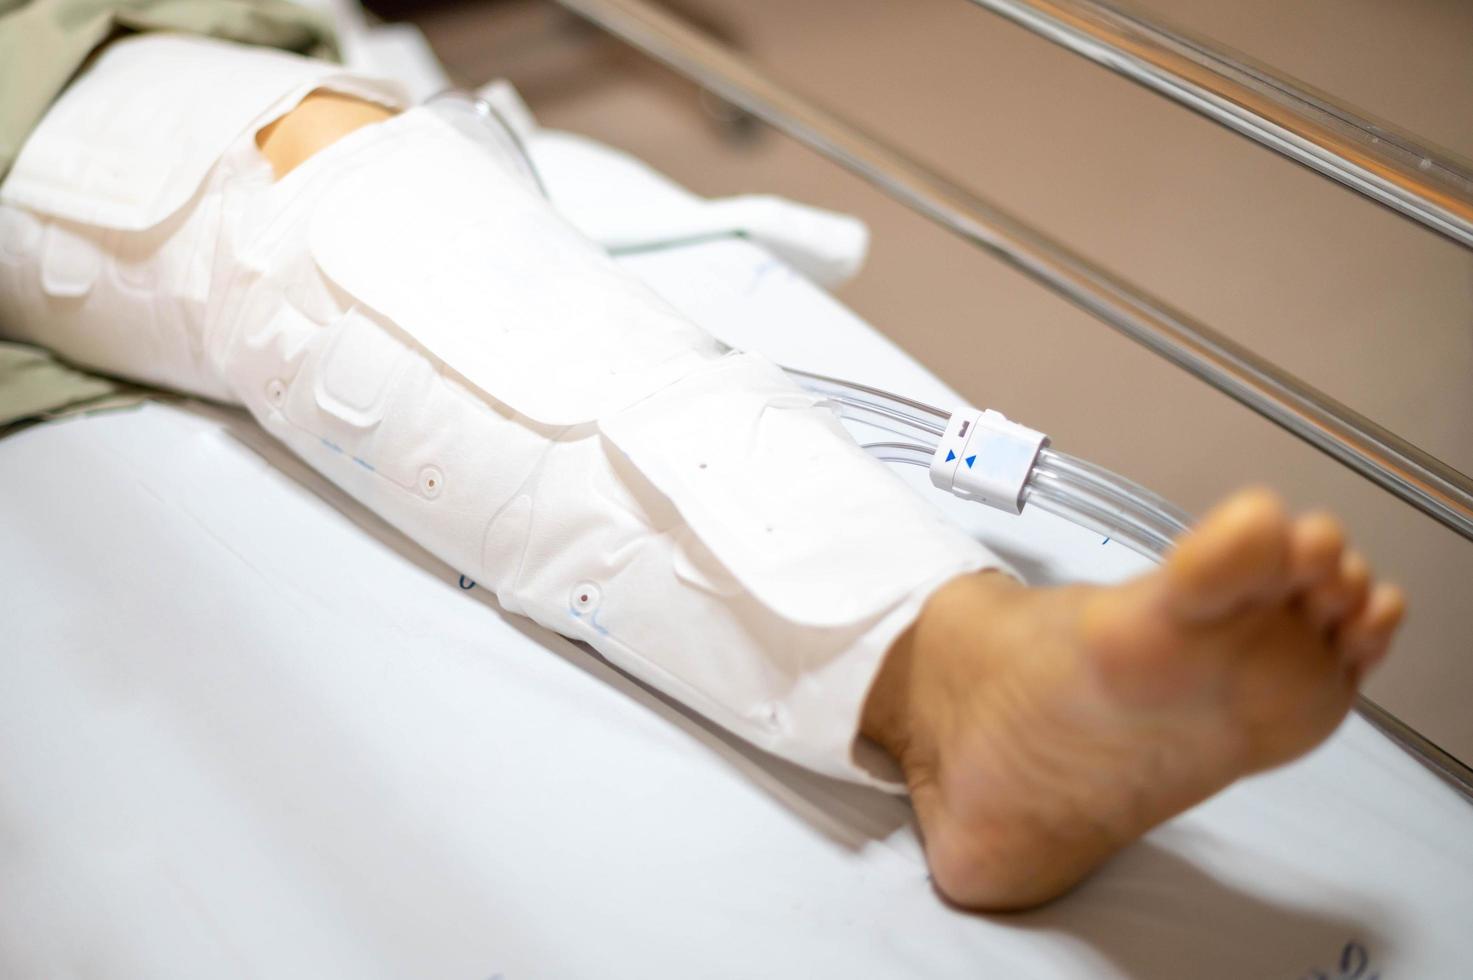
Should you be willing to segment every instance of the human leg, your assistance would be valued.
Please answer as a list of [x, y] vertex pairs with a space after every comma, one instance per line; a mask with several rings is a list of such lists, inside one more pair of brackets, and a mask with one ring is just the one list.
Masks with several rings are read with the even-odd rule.
[[[403, 336], [404, 324], [372, 316], [342, 326], [358, 305], [341, 305], [341, 283], [320, 284], [323, 293], [300, 309], [302, 323], [265, 329], [284, 308], [281, 296], [239, 304], [235, 320], [206, 325], [212, 363], [231, 366], [231, 391], [271, 429], [344, 486], [461, 567], [485, 566], [507, 605], [600, 647], [638, 674], [642, 654], [691, 644], [681, 625], [699, 621], [766, 653], [752, 661], [715, 648], [692, 685], [651, 670], [645, 676], [757, 742], [811, 764], [835, 745], [801, 756], [782, 729], [826, 699], [842, 705], [863, 697], [876, 665], [884, 664], [865, 703], [863, 730], [892, 752], [905, 769], [940, 888], [962, 904], [993, 908], [1025, 907], [1058, 894], [1121, 845], [1245, 773], [1292, 757], [1325, 736], [1344, 714], [1359, 678], [1383, 653], [1402, 606], [1399, 594], [1370, 587], [1363, 563], [1342, 557], [1337, 530], [1320, 518], [1291, 522], [1261, 494], [1235, 501], [1186, 541], [1161, 573], [1112, 589], [1030, 590], [1000, 574], [962, 575], [967, 550], [940, 543], [924, 575], [893, 591], [929, 600], [917, 617], [904, 602], [871, 601], [869, 620], [822, 621], [845, 597], [815, 592], [797, 603], [804, 576], [785, 578], [761, 562], [762, 546], [743, 556], [705, 520], [719, 490], [698, 485], [708, 463], [691, 455], [688, 474], [652, 450], [663, 435], [686, 438], [676, 415], [719, 419], [726, 407], [757, 394], [759, 418], [805, 419], [782, 437], [853, 466], [855, 487], [882, 487], [883, 479], [839, 450], [839, 438], [758, 367], [737, 378], [708, 355], [605, 416], [537, 421], [548, 403], [526, 394], [530, 415], [506, 410]], [[654, 601], [610, 631], [577, 558], [597, 552], [644, 555], [645, 569], [670, 568], [687, 582], [684, 611]], [[314, 101], [258, 141], [276, 176], [303, 185], [303, 162], [372, 121], [351, 119]], [[356, 406], [330, 389], [334, 352], [369, 336], [397, 362], [387, 409], [368, 391]], [[447, 404], [432, 430], [465, 464], [428, 486], [441, 468], [409, 466], [402, 482], [385, 477], [427, 428], [401, 424], [429, 400]], [[485, 478], [476, 493], [457, 499], [476, 511], [485, 539], [470, 542], [424, 503]], [[632, 496], [599, 513], [555, 489], [576, 482], [594, 495]], [[527, 580], [523, 556], [542, 548], [551, 587]], [[393, 268], [412, 269], [416, 243], [384, 242]], [[608, 271], [581, 252], [569, 252], [569, 280]], [[878, 490], [884, 513], [909, 521], [916, 505]], [[839, 539], [813, 560], [852, 576]], [[534, 512], [576, 527], [572, 535], [535, 530]], [[633, 559], [594, 560], [606, 585]], [[813, 498], [781, 512], [822, 518], [823, 500]], [[477, 443], [508, 448], [495, 462], [472, 459]], [[315, 385], [329, 389], [315, 407], [290, 400]], [[720, 379], [729, 385], [707, 398], [682, 388]], [[428, 388], [397, 389], [405, 375], [423, 375]], [[269, 279], [274, 257], [254, 252], [264, 265], [250, 274]], [[775, 527], [754, 521], [745, 537], [760, 540]], [[893, 643], [878, 640], [912, 619], [916, 625]], [[525, 230], [540, 234], [542, 218], [527, 210]], [[804, 696], [788, 702], [769, 693], [802, 688]], [[641, 317], [664, 320], [658, 305], [642, 305]], [[273, 134], [296, 133], [278, 156]], [[628, 584], [667, 585], [643, 573]], [[517, 475], [499, 483], [487, 474], [500, 469]], [[363, 463], [393, 486], [353, 469]], [[267, 357], [277, 347], [302, 354]]]

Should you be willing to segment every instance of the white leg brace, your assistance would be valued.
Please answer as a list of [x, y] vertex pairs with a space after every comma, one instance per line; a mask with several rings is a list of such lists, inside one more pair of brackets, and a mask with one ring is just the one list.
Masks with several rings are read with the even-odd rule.
[[674, 312], [563, 222], [491, 150], [423, 107], [350, 134], [275, 183], [252, 135], [314, 88], [330, 87], [394, 103], [394, 89], [295, 57], [196, 39], [145, 36], [115, 44], [66, 93], [31, 139], [0, 192], [0, 331], [49, 346], [84, 365], [244, 405], [261, 424], [326, 476], [442, 559], [494, 590], [505, 607], [596, 648], [612, 661], [755, 743], [822, 772], [862, 781], [874, 778], [854, 753], [860, 709], [882, 656], [939, 584], [997, 561], [853, 443], [832, 415], [760, 356], [729, 351]]

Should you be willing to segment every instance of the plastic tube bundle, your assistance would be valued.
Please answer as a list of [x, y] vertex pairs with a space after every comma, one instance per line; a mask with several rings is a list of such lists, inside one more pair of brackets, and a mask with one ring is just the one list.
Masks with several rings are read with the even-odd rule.
[[[1190, 527], [1190, 517], [1184, 511], [1136, 483], [1093, 464], [1045, 446], [1039, 452], [1022, 490], [1022, 501], [1101, 534], [1151, 558], [1161, 559], [1176, 537]], [[870, 387], [789, 368], [788, 373], [805, 388], [823, 397], [841, 417], [868, 423], [906, 437], [908, 441], [868, 443], [864, 448], [881, 461], [931, 467], [952, 415], [934, 407]]]
[[1190, 516], [1150, 491], [1116, 474], [1065, 453], [1046, 448], [1041, 451], [1024, 491], [1026, 502], [1114, 539], [1146, 556], [1159, 559], [1169, 550], [1175, 538], [1190, 528]]

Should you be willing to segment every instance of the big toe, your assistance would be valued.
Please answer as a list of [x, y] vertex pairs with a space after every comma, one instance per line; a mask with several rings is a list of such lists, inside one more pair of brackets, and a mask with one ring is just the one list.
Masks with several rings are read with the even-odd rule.
[[1266, 490], [1252, 489], [1239, 492], [1210, 512], [1195, 531], [1183, 539], [1170, 557], [1166, 569], [1173, 607], [1178, 614], [1193, 621], [1219, 617], [1247, 603], [1282, 594], [1290, 578], [1290, 524], [1283, 504], [1277, 496]]

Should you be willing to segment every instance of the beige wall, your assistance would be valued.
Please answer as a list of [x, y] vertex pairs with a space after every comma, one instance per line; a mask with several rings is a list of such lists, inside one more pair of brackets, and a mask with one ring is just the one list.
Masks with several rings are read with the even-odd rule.
[[[714, 25], [784, 79], [1251, 347], [1465, 471], [1473, 467], [1473, 254], [960, 0], [685, 0], [678, 5]], [[745, 142], [723, 135], [689, 86], [597, 35], [580, 33], [538, 3], [443, 7], [417, 17], [462, 82], [509, 75], [546, 124], [585, 132], [635, 152], [700, 192], [772, 191], [862, 215], [875, 233], [871, 262], [841, 297], [969, 397], [1050, 432], [1058, 446], [1125, 472], [1195, 510], [1244, 482], [1271, 483], [1299, 507], [1328, 505], [1342, 514], [1379, 569], [1408, 585], [1413, 612], [1396, 657], [1372, 683], [1370, 693], [1467, 761], [1473, 758], [1473, 546], [1028, 282], [781, 137], [764, 132]], [[1152, 8], [1465, 155], [1473, 158], [1473, 4], [1450, 0], [1155, 1]]]

